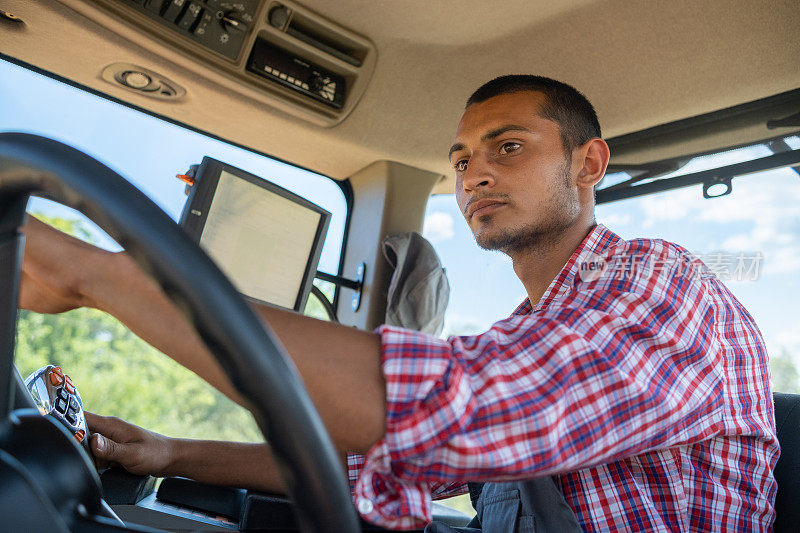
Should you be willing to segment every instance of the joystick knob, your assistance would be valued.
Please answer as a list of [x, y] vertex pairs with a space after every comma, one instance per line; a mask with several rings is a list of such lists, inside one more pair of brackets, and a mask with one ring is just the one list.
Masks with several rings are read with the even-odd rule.
[[78, 391], [71, 379], [59, 366], [47, 365], [35, 371], [25, 380], [25, 384], [38, 408], [43, 415], [49, 415], [57, 419], [72, 433], [75, 438], [87, 451], [91, 457], [89, 433], [83, 409], [82, 400]]

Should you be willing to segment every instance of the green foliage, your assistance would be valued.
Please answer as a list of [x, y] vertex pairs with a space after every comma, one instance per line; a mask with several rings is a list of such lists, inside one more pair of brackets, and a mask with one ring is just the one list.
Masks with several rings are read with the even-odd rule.
[[470, 516], [475, 516], [476, 512], [472, 505], [469, 494], [461, 494], [463, 495], [456, 496], [441, 500], [437, 500], [437, 502], [451, 508], [464, 513]]
[[92, 244], [96, 244], [91, 232], [87, 229], [79, 219], [69, 219], [58, 217], [50, 217], [40, 213], [32, 213], [35, 217], [46, 222], [50, 225], [61, 231]]
[[770, 357], [770, 366], [772, 381], [773, 391], [778, 392], [793, 393], [797, 394], [800, 393], [800, 375], [790, 353], [784, 347], [779, 355]]
[[[328, 314], [320, 300], [312, 293], [308, 299], [304, 310], [304, 314], [321, 320], [330, 320]], [[319, 280], [315, 280], [314, 283], [328, 299], [332, 303], [335, 290], [335, 286], [331, 283]]]
[[[93, 309], [79, 309], [58, 315], [45, 315], [24, 311], [19, 314], [15, 361], [23, 377], [45, 364], [59, 365], [70, 375], [78, 387], [87, 410], [101, 414], [114, 415], [146, 428], [171, 436], [256, 442], [264, 440], [249, 412], [233, 403], [194, 374], [151, 347], [132, 333], [113, 317]], [[50, 224], [87, 241], [90, 234], [78, 220], [57, 219], [36, 215]]]
[[444, 330], [440, 336], [445, 339], [451, 336], [466, 336], [473, 335], [485, 331], [487, 327], [482, 327], [476, 322], [469, 320], [457, 319], [455, 320], [446, 322]]

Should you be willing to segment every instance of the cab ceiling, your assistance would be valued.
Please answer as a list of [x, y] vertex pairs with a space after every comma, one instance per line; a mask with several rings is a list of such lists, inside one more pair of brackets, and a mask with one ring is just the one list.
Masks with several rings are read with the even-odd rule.
[[[737, 0], [633, 2], [626, 0], [522, 0], [487, 2], [483, 0], [375, 2], [356, 0], [308, 0], [302, 5], [375, 42], [378, 53], [377, 67], [361, 100], [346, 120], [331, 128], [316, 126], [220, 87], [202, 75], [202, 67], [151, 38], [99, 11], [89, 19], [56, 0], [0, 0], [0, 8], [18, 15], [26, 24], [0, 24], [0, 52], [143, 108], [263, 152], [274, 155], [337, 178], [344, 178], [377, 160], [392, 160], [451, 176], [447, 152], [465, 100], [476, 87], [495, 76], [510, 73], [537, 73], [565, 81], [581, 89], [594, 103], [607, 138], [751, 101], [800, 87], [800, 41], [796, 36], [800, 15], [796, 1]], [[187, 88], [187, 97], [179, 103], [155, 101], [104, 82], [99, 73], [113, 62], [129, 62], [157, 71]], [[447, 192], [452, 186], [445, 178], [435, 192]]]

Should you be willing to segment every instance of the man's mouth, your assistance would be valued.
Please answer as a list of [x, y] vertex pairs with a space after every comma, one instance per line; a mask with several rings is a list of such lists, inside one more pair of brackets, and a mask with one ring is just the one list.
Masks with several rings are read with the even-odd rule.
[[480, 216], [492, 213], [496, 210], [506, 205], [505, 202], [493, 199], [483, 199], [475, 201], [469, 202], [467, 206], [467, 212], [468, 220], [476, 216]]

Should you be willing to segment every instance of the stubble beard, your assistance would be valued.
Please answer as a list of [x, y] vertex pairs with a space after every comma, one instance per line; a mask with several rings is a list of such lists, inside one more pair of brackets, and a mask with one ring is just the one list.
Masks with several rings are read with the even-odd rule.
[[[545, 218], [537, 223], [513, 227], [504, 228], [494, 232], [476, 233], [475, 238], [478, 246], [484, 249], [500, 251], [512, 257], [522, 252], [546, 249], [559, 242], [563, 236], [575, 223], [580, 213], [580, 206], [577, 195], [570, 187], [570, 162], [568, 158], [560, 170], [561, 179], [556, 182], [561, 185], [552, 195], [549, 204], [552, 208]], [[494, 214], [488, 214], [479, 217], [478, 221], [482, 223], [489, 223]]]

